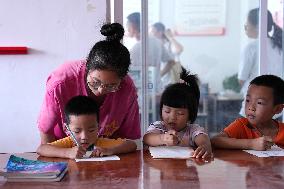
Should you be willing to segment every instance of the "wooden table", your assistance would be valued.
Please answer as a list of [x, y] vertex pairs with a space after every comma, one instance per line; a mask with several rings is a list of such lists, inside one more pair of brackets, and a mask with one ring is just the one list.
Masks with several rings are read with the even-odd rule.
[[[267, 188], [271, 189], [275, 188], [284, 189], [284, 157], [259, 158], [238, 150], [215, 150], [215, 157], [210, 163], [195, 159], [182, 160], [172, 159], [152, 159], [148, 151], [138, 151], [130, 154], [120, 155], [121, 161], [93, 162], [81, 162], [77, 163], [73, 160], [69, 160], [56, 158], [48, 158], [38, 157], [33, 153], [29, 153], [21, 154], [21, 156], [33, 159], [52, 161], [67, 161], [69, 165], [68, 173], [61, 182], [37, 183], [9, 183], [5, 181], [3, 177], [0, 177], [0, 188], [13, 189], [25, 188], [32, 189], [37, 188], [41, 189], [46, 188], [60, 189], [65, 188], [75, 189], [115, 188], [132, 189], [141, 188], [139, 189], [148, 188], [158, 189], [162, 188], [177, 189], [183, 188], [192, 189], [198, 188], [207, 189], [219, 188], [217, 189], [230, 189], [235, 188], [239, 189], [246, 188]], [[0, 154], [0, 166], [5, 165], [9, 155], [7, 154]]]

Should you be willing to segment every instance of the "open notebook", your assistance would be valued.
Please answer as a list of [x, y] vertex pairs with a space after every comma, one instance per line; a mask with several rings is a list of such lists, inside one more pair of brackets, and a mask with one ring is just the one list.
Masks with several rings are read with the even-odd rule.
[[107, 161], [116, 160], [120, 160], [120, 158], [116, 155], [107, 156], [99, 157], [90, 157], [92, 153], [92, 151], [87, 151], [84, 157], [79, 159], [75, 159], [76, 162], [89, 161]]
[[189, 148], [189, 147], [171, 146], [158, 146], [156, 147], [149, 147], [149, 151], [150, 151], [152, 157], [155, 158], [170, 158], [183, 159], [187, 159], [191, 157], [192, 157], [193, 149]]
[[258, 157], [269, 157], [280, 156], [284, 156], [284, 149], [281, 148], [276, 145], [274, 145], [271, 147], [272, 148], [265, 151], [249, 150], [243, 150], [246, 152], [250, 154], [254, 155]]

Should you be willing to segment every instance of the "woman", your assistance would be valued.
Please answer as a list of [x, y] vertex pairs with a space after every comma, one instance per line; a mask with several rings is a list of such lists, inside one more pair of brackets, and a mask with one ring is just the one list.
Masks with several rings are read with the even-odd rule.
[[[164, 24], [160, 22], [157, 22], [152, 25], [151, 30], [151, 34], [157, 38], [162, 41], [166, 48], [172, 55], [174, 58], [176, 63], [172, 67], [170, 71], [165, 74], [164, 75], [161, 79], [162, 81], [163, 87], [165, 87], [170, 84], [173, 83], [179, 82], [180, 76], [181, 70], [182, 72], [182, 67], [180, 61], [180, 55], [183, 51], [183, 46], [175, 39], [173, 34], [170, 29], [166, 29]], [[164, 65], [163, 63], [162, 68]]]
[[[259, 7], [254, 9], [250, 10], [248, 14], [247, 19], [245, 26], [245, 30], [246, 34], [249, 38], [254, 39], [253, 41], [246, 46], [243, 52], [242, 59], [239, 68], [238, 76], [239, 82], [242, 87], [241, 92], [245, 95], [249, 84], [252, 79], [259, 75], [258, 70], [259, 70], [258, 59], [258, 36], [259, 30], [258, 32], [259, 22]], [[268, 10], [267, 15], [267, 35], [268, 37], [266, 42], [267, 52], [267, 62], [264, 66], [265, 71], [261, 74], [272, 74], [283, 78], [282, 73], [283, 75], [282, 42], [282, 29], [274, 23], [271, 13]], [[244, 116], [244, 102], [240, 111], [240, 115]]]
[[139, 111], [136, 89], [132, 80], [127, 74], [130, 66], [130, 54], [126, 47], [119, 42], [124, 37], [124, 30], [122, 26], [117, 23], [103, 25], [101, 29], [101, 34], [107, 37], [106, 39], [98, 42], [94, 45], [89, 54], [86, 61], [84, 60], [69, 62], [62, 65], [49, 76], [47, 81], [46, 88], [47, 88], [42, 107], [38, 121], [38, 127], [40, 131], [41, 139], [41, 143], [43, 144], [57, 140], [66, 136], [64, 125], [66, 123], [64, 115], [64, 106], [72, 97], [80, 95], [89, 96], [93, 98], [100, 106], [99, 117], [99, 127], [98, 136], [112, 138], [119, 138], [139, 139], [141, 136], [140, 130]]

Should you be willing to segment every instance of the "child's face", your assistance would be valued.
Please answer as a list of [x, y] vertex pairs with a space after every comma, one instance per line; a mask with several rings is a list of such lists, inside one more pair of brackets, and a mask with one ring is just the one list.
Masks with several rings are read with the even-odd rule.
[[251, 124], [256, 125], [264, 123], [271, 121], [272, 117], [276, 114], [279, 109], [277, 105], [274, 105], [273, 100], [274, 100], [273, 93], [273, 89], [269, 88], [269, 87], [253, 85], [253, 84], [249, 86], [246, 98], [245, 107], [245, 113], [248, 120]]
[[177, 131], [179, 131], [183, 129], [186, 125], [188, 121], [189, 114], [188, 109], [184, 108], [175, 108], [164, 105], [163, 104], [162, 111], [162, 118], [165, 124], [167, 129], [173, 129]]
[[98, 125], [97, 120], [97, 116], [94, 114], [90, 114], [92, 115], [80, 115], [78, 116], [74, 115], [70, 115], [70, 122], [69, 126], [71, 130], [74, 134], [77, 140], [82, 146], [82, 147], [87, 148], [91, 145], [96, 143], [97, 139]]

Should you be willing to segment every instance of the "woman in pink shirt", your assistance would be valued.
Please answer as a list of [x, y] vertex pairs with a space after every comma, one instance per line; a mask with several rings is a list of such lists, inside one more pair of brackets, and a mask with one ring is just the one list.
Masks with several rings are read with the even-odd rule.
[[43, 144], [60, 139], [66, 136], [64, 125], [65, 121], [64, 112], [64, 106], [72, 97], [80, 95], [90, 96], [100, 105], [99, 116], [99, 129], [98, 133], [99, 137], [138, 139], [141, 137], [139, 115], [139, 111], [136, 88], [132, 80], [127, 74], [129, 70], [130, 60], [130, 55], [128, 49], [119, 42], [124, 37], [124, 29], [120, 24], [116, 23], [102, 25], [101, 34], [107, 37], [106, 39], [98, 42], [94, 45], [89, 54], [86, 61], [82, 60], [70, 62], [61, 65], [58, 69], [51, 73], [47, 80], [45, 96], [38, 120], [38, 127], [40, 131], [41, 139], [41, 143]]

